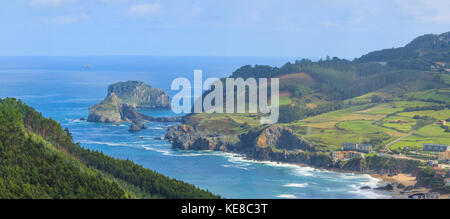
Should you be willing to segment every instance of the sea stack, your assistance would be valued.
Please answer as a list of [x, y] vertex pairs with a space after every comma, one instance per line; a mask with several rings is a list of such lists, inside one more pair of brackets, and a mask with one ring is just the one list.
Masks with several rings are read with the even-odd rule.
[[136, 108], [155, 109], [166, 109], [170, 108], [170, 97], [163, 91], [161, 89], [153, 88], [143, 82], [135, 81], [129, 81], [127, 82], [120, 82], [109, 86], [108, 91], [108, 96], [100, 103], [90, 107], [88, 121], [91, 122], [110, 123], [131, 122], [138, 120], [153, 120], [150, 118], [144, 118], [146, 117], [135, 110]]

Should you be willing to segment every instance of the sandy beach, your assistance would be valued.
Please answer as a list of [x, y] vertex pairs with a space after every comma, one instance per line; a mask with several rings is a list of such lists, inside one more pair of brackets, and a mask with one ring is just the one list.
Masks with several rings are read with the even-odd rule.
[[[375, 174], [370, 175], [375, 178], [380, 179], [384, 185], [388, 183], [392, 183], [394, 187], [392, 199], [407, 199], [409, 195], [420, 193], [426, 193], [430, 192], [430, 189], [421, 187], [417, 188], [415, 188], [409, 191], [405, 191], [396, 187], [400, 184], [402, 184], [406, 187], [410, 186], [414, 186], [417, 182], [416, 177], [413, 176], [409, 174], [400, 174], [392, 176]], [[450, 195], [450, 194], [441, 194], [439, 199], [448, 199]]]
[[413, 176], [409, 174], [400, 174], [392, 176], [385, 175], [373, 174], [372, 177], [380, 179], [386, 182], [396, 183], [405, 185], [406, 186], [414, 186], [417, 182], [416, 177]]

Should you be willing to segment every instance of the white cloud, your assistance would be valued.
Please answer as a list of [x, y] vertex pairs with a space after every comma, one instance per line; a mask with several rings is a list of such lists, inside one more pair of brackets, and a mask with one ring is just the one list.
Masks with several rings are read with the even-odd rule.
[[415, 19], [421, 22], [429, 23], [444, 24], [450, 24], [450, 1], [446, 0], [395, 0], [400, 9], [405, 13], [411, 16]]
[[80, 14], [82, 15], [73, 15], [61, 16], [53, 17], [46, 21], [47, 24], [72, 24], [90, 20], [90, 16], [89, 16], [85, 14]]
[[61, 6], [71, 1], [72, 0], [29, 0], [28, 3], [29, 6], [33, 7], [56, 8]]
[[128, 11], [127, 15], [134, 16], [156, 16], [162, 14], [163, 10], [162, 6], [158, 3], [150, 3], [148, 4], [135, 4], [131, 5]]

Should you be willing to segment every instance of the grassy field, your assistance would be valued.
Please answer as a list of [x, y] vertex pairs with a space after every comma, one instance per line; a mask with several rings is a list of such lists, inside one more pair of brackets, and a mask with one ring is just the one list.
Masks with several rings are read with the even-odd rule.
[[439, 120], [445, 120], [449, 118], [450, 118], [450, 111], [448, 108], [447, 110], [435, 111], [430, 110], [424, 111], [407, 112], [399, 113], [398, 115], [406, 117], [414, 117], [415, 115], [424, 116], [429, 116], [435, 118]]
[[433, 100], [445, 102], [450, 102], [450, 88], [444, 88], [442, 89], [433, 89], [420, 92], [414, 92], [408, 95], [408, 97], [411, 97], [415, 99], [426, 100]]
[[388, 117], [387, 117], [383, 120], [381, 125], [384, 127], [389, 128], [396, 130], [400, 132], [406, 133], [410, 132], [413, 128], [414, 125], [416, 125], [416, 120], [413, 119], [409, 117], [403, 116], [390, 116]]
[[445, 144], [450, 145], [450, 133], [446, 133], [439, 125], [434, 124], [425, 127], [419, 130], [413, 135], [391, 146], [391, 149], [394, 150], [401, 148], [405, 146], [413, 147], [422, 148], [424, 143], [439, 144]]
[[[426, 110], [428, 111], [403, 112], [405, 108], [441, 105], [435, 102], [419, 101], [415, 100], [407, 101], [399, 97], [389, 98], [384, 102], [378, 103], [370, 103], [370, 97], [376, 93], [372, 93], [346, 101], [346, 103], [356, 103], [356, 101], [361, 101], [359, 105], [349, 105], [345, 108], [327, 113], [282, 125], [286, 126], [294, 130], [298, 136], [304, 137], [317, 147], [315, 148], [322, 151], [332, 151], [340, 149], [345, 142], [364, 143], [369, 143], [373, 144], [379, 148], [384, 148], [386, 144], [406, 135], [413, 130], [417, 123], [415, 116], [429, 116], [439, 120], [444, 120], [450, 118], [450, 109], [438, 111]], [[234, 135], [243, 133], [256, 128], [261, 127], [258, 115], [244, 114], [204, 114], [195, 115], [191, 120], [197, 122], [197, 127], [203, 130], [207, 130], [225, 135]], [[439, 125], [435, 124], [423, 127], [413, 135], [391, 146], [391, 149], [397, 149], [406, 146], [418, 146], [420, 149], [424, 143], [431, 143], [450, 144], [450, 133], [446, 133]], [[422, 99], [435, 98], [442, 100], [444, 95], [441, 88], [439, 91], [441, 96], [436, 96], [437, 90], [429, 90], [424, 92], [426, 98]], [[280, 105], [297, 104], [290, 96], [285, 95], [280, 98]]]
[[[381, 147], [390, 142], [405, 135], [412, 130], [417, 121], [412, 118], [416, 115], [426, 115], [435, 117], [437, 119], [445, 119], [450, 117], [450, 110], [434, 111], [402, 112], [407, 107], [438, 105], [436, 103], [420, 101], [393, 101], [376, 104], [371, 103], [357, 106], [352, 106], [342, 110], [335, 111], [306, 119], [290, 124], [289, 127], [297, 131], [298, 135], [305, 135], [307, 127], [311, 128], [311, 134], [305, 138], [315, 144], [320, 145], [319, 149], [328, 151], [339, 149], [344, 142], [369, 142], [375, 139]], [[441, 139], [447, 136], [440, 131], [436, 136], [442, 136], [438, 140], [434, 140], [427, 139], [429, 143], [438, 142], [446, 143]], [[433, 138], [429, 133], [422, 136], [416, 136], [416, 138], [424, 137]], [[401, 145], [400, 142], [393, 146]]]
[[282, 96], [281, 98], [280, 96], [279, 104], [280, 106], [285, 105], [290, 105], [292, 102], [291, 98], [286, 96]]

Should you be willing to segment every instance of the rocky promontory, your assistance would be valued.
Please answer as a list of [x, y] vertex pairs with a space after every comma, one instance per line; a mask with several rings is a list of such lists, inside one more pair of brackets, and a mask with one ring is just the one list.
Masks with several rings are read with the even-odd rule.
[[169, 128], [164, 138], [172, 143], [174, 149], [185, 150], [209, 150], [229, 152], [233, 152], [243, 154], [250, 158], [258, 160], [291, 161], [298, 159], [304, 159], [302, 156], [304, 152], [314, 150], [309, 144], [301, 139], [289, 128], [277, 125], [265, 127], [260, 130], [254, 130], [236, 137], [224, 135], [220, 135], [199, 130], [189, 125], [181, 124]]
[[108, 96], [100, 103], [89, 108], [89, 113], [88, 122], [111, 123], [132, 122], [130, 129], [130, 131], [138, 131], [145, 128], [145, 122], [176, 122], [180, 121], [180, 117], [152, 117], [138, 112], [136, 108], [148, 108], [146, 109], [166, 108], [170, 106], [169, 96], [159, 89], [152, 88], [142, 82], [121, 82], [116, 84], [111, 85], [108, 90]]
[[121, 122], [125, 119], [122, 114], [122, 109], [123, 105], [122, 100], [118, 98], [116, 94], [111, 94], [100, 103], [93, 106], [89, 108], [89, 115], [88, 120], [89, 122], [112, 123], [117, 123]]

